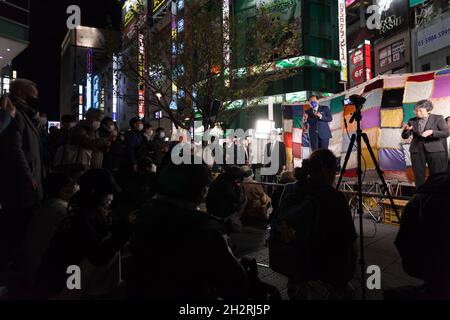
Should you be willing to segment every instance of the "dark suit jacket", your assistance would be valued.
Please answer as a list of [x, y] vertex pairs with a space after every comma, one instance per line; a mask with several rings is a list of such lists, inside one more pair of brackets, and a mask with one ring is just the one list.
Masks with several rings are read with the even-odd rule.
[[318, 119], [314, 114], [313, 109], [309, 109], [305, 112], [308, 116], [307, 122], [309, 126], [309, 130], [310, 136], [317, 133], [320, 139], [329, 139], [332, 137], [330, 128], [328, 123], [333, 120], [331, 112], [328, 106], [319, 106], [318, 112], [322, 113], [322, 118]]
[[[278, 166], [279, 166], [278, 171], [278, 173], [281, 173], [283, 169], [283, 166], [286, 166], [287, 157], [286, 154], [286, 147], [284, 143], [282, 142], [276, 142], [278, 145], [278, 157], [279, 161]], [[264, 153], [265, 160], [264, 162], [268, 168], [271, 166], [272, 148], [272, 144], [271, 142], [266, 145], [266, 147]]]
[[426, 138], [422, 137], [417, 131], [419, 127], [419, 119], [416, 117], [409, 120], [408, 123], [413, 126], [413, 129], [409, 131], [405, 130], [402, 133], [402, 139], [408, 139], [412, 135], [413, 137], [410, 148], [410, 153], [418, 153], [420, 149], [418, 144], [423, 143], [425, 150], [430, 153], [442, 152], [446, 152], [446, 139], [449, 135], [448, 127], [444, 119], [441, 115], [436, 115], [430, 114], [429, 118], [424, 131], [429, 130], [433, 130], [433, 134]]

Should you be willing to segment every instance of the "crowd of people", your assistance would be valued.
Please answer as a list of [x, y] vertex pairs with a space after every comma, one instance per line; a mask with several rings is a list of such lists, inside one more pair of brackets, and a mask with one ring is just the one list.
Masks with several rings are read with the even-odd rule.
[[[0, 108], [0, 287], [7, 288], [10, 298], [53, 299], [280, 299], [277, 289], [259, 280], [255, 261], [240, 254], [234, 238], [243, 228], [250, 227], [265, 231], [270, 226], [268, 241], [271, 268], [288, 277], [288, 294], [291, 299], [352, 299], [352, 288], [348, 285], [354, 275], [357, 256], [355, 248], [356, 233], [347, 199], [333, 187], [338, 169], [336, 157], [330, 150], [318, 149], [293, 172], [286, 172], [282, 161], [278, 172], [281, 176], [280, 185], [269, 192], [254, 180], [254, 169], [248, 165], [186, 164], [177, 165], [171, 162], [171, 152], [178, 142], [168, 144], [164, 128], [155, 129], [138, 118], [131, 119], [127, 132], [121, 133], [113, 120], [97, 109], [89, 109], [81, 121], [74, 115], [62, 115], [61, 128], [46, 129], [47, 117], [38, 109], [38, 87], [31, 81], [18, 79], [11, 83], [10, 94], [2, 98]], [[418, 190], [420, 198], [414, 199], [407, 208], [397, 242], [407, 272], [426, 281], [429, 285], [429, 296], [445, 297], [450, 284], [450, 242], [445, 227], [450, 223], [444, 211], [434, 208], [447, 200], [449, 175], [441, 174], [431, 178]], [[80, 279], [73, 280], [76, 288], [68, 287], [69, 277], [79, 268]], [[411, 243], [417, 243], [421, 250], [411, 250]], [[212, 168], [219, 174], [215, 179], [211, 173]], [[437, 222], [440, 229], [433, 229]]]

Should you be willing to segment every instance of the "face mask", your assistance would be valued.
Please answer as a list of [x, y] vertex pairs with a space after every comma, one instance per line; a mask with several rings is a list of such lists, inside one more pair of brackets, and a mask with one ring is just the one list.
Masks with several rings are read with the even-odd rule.
[[70, 122], [68, 125], [69, 129], [70, 129], [76, 126], [76, 123], [74, 122]]
[[312, 108], [317, 108], [318, 106], [318, 105], [317, 101], [312, 101], [310, 104]]
[[108, 127], [109, 132], [113, 132], [115, 130], [115, 126], [113, 125], [112, 125]]
[[142, 131], [144, 127], [144, 125], [143, 124], [139, 124], [138, 127], [138, 131]]
[[76, 193], [80, 191], [80, 186], [77, 184], [75, 184], [73, 188], [73, 192]]
[[29, 107], [30, 107], [36, 110], [38, 109], [39, 101], [39, 99], [34, 97], [28, 97], [26, 100], [27, 103]]
[[156, 173], [157, 171], [157, 166], [153, 164], [152, 163], [151, 171], [152, 173]]
[[160, 134], [160, 138], [165, 138], [165, 132], [161, 132]]
[[101, 124], [100, 121], [94, 121], [91, 125], [91, 129], [96, 130], [98, 130], [99, 129]]
[[46, 117], [41, 117], [39, 120], [41, 125], [45, 126], [47, 124], [48, 120]]

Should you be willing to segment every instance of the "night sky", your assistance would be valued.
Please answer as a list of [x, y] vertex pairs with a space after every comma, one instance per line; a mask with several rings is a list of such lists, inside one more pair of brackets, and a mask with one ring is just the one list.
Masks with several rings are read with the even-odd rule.
[[111, 25], [116, 29], [120, 29], [121, 15], [121, 6], [118, 0], [31, 0], [30, 44], [28, 48], [14, 60], [14, 69], [18, 71], [18, 76], [22, 78], [27, 78], [37, 83], [39, 88], [42, 107], [48, 114], [49, 120], [58, 120], [59, 114], [59, 93], [60, 61], [60, 50], [61, 44], [67, 31], [66, 22], [69, 16], [66, 12], [68, 5], [76, 5], [80, 6], [82, 14], [82, 25], [101, 28]]

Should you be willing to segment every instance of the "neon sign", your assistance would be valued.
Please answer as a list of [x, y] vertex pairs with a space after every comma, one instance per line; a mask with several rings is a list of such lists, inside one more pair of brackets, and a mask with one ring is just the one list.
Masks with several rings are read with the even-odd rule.
[[138, 58], [138, 114], [140, 118], [145, 118], [145, 50], [144, 35], [139, 33], [138, 40], [139, 47]]

